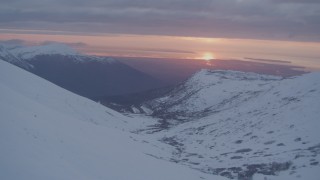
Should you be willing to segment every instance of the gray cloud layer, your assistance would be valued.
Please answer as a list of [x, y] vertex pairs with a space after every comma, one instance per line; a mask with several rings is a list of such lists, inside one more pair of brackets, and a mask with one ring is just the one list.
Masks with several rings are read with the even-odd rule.
[[121, 33], [171, 35], [214, 37], [245, 38], [270, 39], [294, 40], [309, 41], [320, 41], [320, 0], [89, 0], [0, 0], [0, 28], [41, 29], [47, 30], [76, 31], [95, 33]]

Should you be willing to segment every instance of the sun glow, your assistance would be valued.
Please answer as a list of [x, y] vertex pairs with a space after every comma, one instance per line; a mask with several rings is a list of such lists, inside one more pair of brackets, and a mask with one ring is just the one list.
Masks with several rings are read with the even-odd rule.
[[215, 59], [215, 57], [213, 53], [204, 53], [202, 57], [200, 58], [207, 61], [213, 60], [211, 59]]

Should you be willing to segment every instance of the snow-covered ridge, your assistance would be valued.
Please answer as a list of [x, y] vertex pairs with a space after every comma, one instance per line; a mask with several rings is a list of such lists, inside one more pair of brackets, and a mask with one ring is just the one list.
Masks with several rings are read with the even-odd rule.
[[194, 81], [209, 82], [211, 83], [216, 80], [221, 80], [225, 79], [234, 80], [266, 80], [264, 81], [271, 80], [278, 80], [282, 79], [281, 77], [277, 76], [260, 74], [248, 72], [235, 71], [229, 70], [215, 70], [203, 69], [193, 75], [189, 80], [190, 81]]
[[80, 55], [80, 53], [76, 51], [72, 48], [63, 44], [54, 43], [50, 44], [37, 46], [29, 46], [17, 48], [13, 49], [12, 52], [18, 56], [23, 59], [30, 59], [36, 56], [41, 55], [57, 55], [55, 54], [64, 55], [69, 55], [73, 56], [76, 55]]
[[60, 43], [49, 43], [51, 44], [32, 46], [16, 46], [8, 48], [10, 46], [5, 44], [4, 45], [3, 47], [7, 47], [7, 50], [16, 57], [24, 61], [31, 61], [35, 58], [39, 56], [66, 56], [78, 62], [93, 62], [110, 63], [114, 63], [118, 62], [114, 59], [110, 57], [102, 57], [91, 55], [87, 55], [80, 52], [79, 52], [73, 48], [68, 45]]
[[11, 61], [18, 60], [18, 58], [9, 52], [5, 46], [1, 44], [0, 45], [0, 58], [3, 59], [8, 59], [8, 61]]
[[10, 63], [18, 66], [25, 69], [31, 69], [33, 66], [15, 55], [16, 54], [11, 53], [8, 49], [4, 44], [0, 44], [0, 59], [4, 60]]
[[254, 97], [258, 94], [267, 90], [270, 88], [270, 84], [281, 81], [282, 77], [235, 71], [225, 70], [201, 70], [195, 74], [185, 82], [174, 89], [170, 93], [163, 97], [152, 101], [148, 104], [159, 112], [159, 114], [168, 114], [176, 116], [184, 116], [188, 117], [190, 115], [195, 116], [202, 115], [211, 110], [218, 111], [216, 110], [229, 109], [240, 104], [246, 100]]
[[70, 47], [63, 44], [53, 43], [51, 44], [36, 46], [27, 46], [13, 49], [12, 52], [18, 56], [23, 59], [30, 59], [36, 56], [41, 55], [53, 55], [57, 54], [67, 56], [69, 55], [70, 56], [80, 55], [81, 54]]

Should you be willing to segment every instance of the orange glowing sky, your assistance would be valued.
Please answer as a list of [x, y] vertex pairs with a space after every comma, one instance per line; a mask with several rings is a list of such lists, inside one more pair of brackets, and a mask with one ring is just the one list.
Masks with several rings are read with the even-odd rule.
[[310, 42], [299, 42], [285, 41], [263, 40], [241, 39], [213, 38], [186, 37], [172, 36], [139, 35], [121, 34], [105, 34], [87, 35], [57, 34], [21, 32], [9, 33], [0, 33], [0, 40], [8, 40], [17, 39], [26, 41], [30, 45], [40, 44], [47, 41], [52, 41], [70, 44], [78, 44], [73, 47], [81, 52], [94, 55], [115, 56], [144, 57], [175, 58], [201, 59], [205, 60], [214, 59], [242, 59], [246, 57], [253, 58], [290, 61], [293, 65], [297, 65], [316, 69], [320, 69], [320, 43]]

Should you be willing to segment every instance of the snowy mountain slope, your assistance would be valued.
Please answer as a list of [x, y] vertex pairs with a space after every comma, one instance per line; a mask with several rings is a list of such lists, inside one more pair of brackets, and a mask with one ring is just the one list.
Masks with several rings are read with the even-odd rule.
[[260, 75], [253, 73], [249, 73], [233, 71], [216, 71], [202, 70], [186, 81], [174, 89], [165, 96], [154, 100], [147, 104], [155, 110], [155, 116], [156, 114], [168, 116], [165, 118], [183, 119], [187, 119], [191, 117], [198, 117], [205, 116], [211, 112], [231, 109], [236, 106], [253, 98], [266, 91], [270, 88], [269, 84], [273, 82], [281, 79], [280, 77], [264, 75]]
[[191, 179], [225, 179], [221, 177], [205, 174], [167, 162], [159, 160], [145, 154], [152, 152], [156, 154], [159, 150], [147, 145], [132, 141], [131, 137], [140, 138], [129, 133], [113, 128], [118, 126], [125, 127], [125, 123], [130, 126], [129, 118], [89, 100], [62, 89], [34, 75], [24, 71], [4, 61], [0, 61], [0, 112], [1, 116], [0, 125], [1, 129], [0, 134], [0, 179], [62, 179], [81, 179], [85, 180], [92, 179], [114, 179], [125, 180], [130, 179], [134, 180], [153, 179]]
[[[153, 132], [153, 138], [163, 143], [171, 145], [171, 156], [161, 158], [177, 162], [208, 173], [221, 175], [229, 178], [246, 179], [264, 179], [310, 179], [317, 180], [319, 176], [320, 164], [320, 141], [319, 137], [320, 121], [320, 73], [312, 73], [289, 79], [282, 79], [277, 77], [230, 71], [215, 71], [203, 70], [194, 76], [164, 97], [148, 103], [163, 120], [145, 132]], [[170, 127], [161, 123], [171, 123]], [[158, 132], [154, 131], [158, 127]]]

